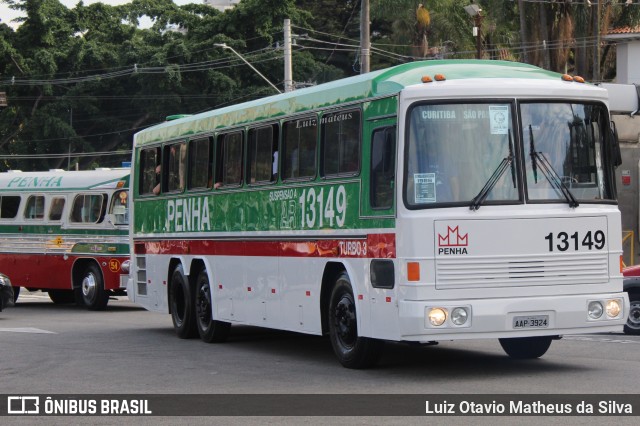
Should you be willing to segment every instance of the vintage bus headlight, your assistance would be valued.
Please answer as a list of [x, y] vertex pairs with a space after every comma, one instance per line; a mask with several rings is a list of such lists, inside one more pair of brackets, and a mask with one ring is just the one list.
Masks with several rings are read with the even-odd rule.
[[121, 265], [121, 271], [124, 273], [129, 273], [130, 269], [130, 260], [125, 260], [127, 261], [123, 261]]
[[451, 320], [455, 325], [459, 326], [464, 325], [467, 321], [468, 317], [468, 313], [466, 309], [461, 307], [457, 307], [452, 310], [451, 315]]
[[446, 321], [447, 315], [447, 311], [443, 308], [431, 308], [428, 313], [428, 318], [430, 323], [434, 326], [441, 326]]
[[602, 304], [598, 301], [591, 301], [588, 306], [588, 312], [589, 318], [594, 319], [598, 319], [602, 316], [603, 312], [603, 308]]
[[607, 300], [606, 305], [606, 313], [608, 318], [615, 318], [619, 316], [621, 311], [621, 307], [620, 300], [618, 299], [610, 299], [612, 300]]

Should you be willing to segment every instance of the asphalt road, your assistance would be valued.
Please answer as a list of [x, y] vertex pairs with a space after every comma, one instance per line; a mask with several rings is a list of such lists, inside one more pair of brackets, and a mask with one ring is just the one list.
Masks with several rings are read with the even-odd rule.
[[[0, 394], [292, 394], [484, 394], [637, 394], [640, 383], [640, 337], [621, 334], [600, 334], [569, 336], [554, 342], [545, 356], [538, 360], [517, 361], [507, 358], [496, 340], [442, 342], [436, 346], [411, 346], [403, 344], [387, 344], [379, 366], [370, 370], [347, 370], [335, 360], [328, 338], [242, 326], [234, 326], [229, 341], [223, 344], [205, 344], [197, 339], [182, 340], [175, 337], [169, 315], [148, 312], [132, 304], [124, 297], [112, 299], [105, 312], [90, 312], [74, 306], [54, 305], [45, 294], [22, 291], [17, 305], [0, 313]], [[135, 424], [301, 424], [425, 424], [429, 418], [401, 417], [358, 417], [345, 418], [253, 417], [190, 417], [179, 422], [174, 418], [136, 418]], [[545, 424], [583, 424], [592, 420], [596, 424], [634, 424], [639, 413], [634, 418], [608, 417], [544, 417]], [[513, 424], [506, 417], [439, 417], [440, 424]], [[123, 418], [103, 418], [57, 417], [64, 424], [122, 424]], [[11, 424], [52, 424], [52, 417], [5, 418]], [[541, 418], [518, 416], [516, 424], [539, 424]]]

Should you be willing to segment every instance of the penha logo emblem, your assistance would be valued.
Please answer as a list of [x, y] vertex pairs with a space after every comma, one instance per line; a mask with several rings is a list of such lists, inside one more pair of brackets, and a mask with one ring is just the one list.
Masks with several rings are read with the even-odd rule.
[[458, 226], [453, 227], [447, 226], [447, 231], [445, 235], [438, 233], [438, 254], [445, 255], [454, 254], [467, 254], [468, 238], [468, 233], [461, 234]]

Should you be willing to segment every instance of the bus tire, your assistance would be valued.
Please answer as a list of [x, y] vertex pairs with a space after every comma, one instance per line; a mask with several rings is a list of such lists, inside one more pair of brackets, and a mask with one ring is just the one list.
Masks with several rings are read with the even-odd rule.
[[188, 280], [184, 274], [182, 265], [178, 265], [174, 270], [171, 276], [169, 296], [169, 300], [173, 325], [177, 336], [183, 339], [192, 338], [197, 336], [196, 320], [194, 302], [194, 298]]
[[75, 302], [75, 296], [73, 290], [48, 290], [49, 297], [54, 304], [69, 304]]
[[15, 287], [12, 287], [13, 291], [13, 299], [14, 303], [16, 303], [18, 299], [20, 293], [21, 287], [17, 286], [13, 286]]
[[538, 337], [510, 338], [505, 338], [499, 339], [500, 344], [509, 357], [516, 359], [531, 359], [538, 358], [545, 354], [550, 346], [553, 337], [549, 336], [540, 336]]
[[82, 279], [80, 283], [79, 292], [79, 304], [86, 307], [89, 310], [95, 311], [104, 310], [108, 303], [109, 295], [105, 290], [101, 270], [95, 263], [89, 263], [82, 274]]
[[227, 322], [219, 321], [213, 319], [213, 301], [212, 292], [207, 272], [204, 268], [199, 274], [196, 281], [195, 298], [195, 309], [197, 328], [201, 340], [207, 343], [220, 343], [226, 341], [229, 335], [231, 324]]
[[629, 313], [626, 324], [624, 326], [624, 333], [631, 335], [640, 335], [640, 291], [633, 292], [629, 292], [628, 294], [630, 302], [630, 308]]
[[349, 278], [345, 272], [338, 277], [332, 291], [330, 299], [328, 316], [329, 322], [329, 334], [333, 349], [340, 363], [347, 368], [358, 369], [367, 368], [375, 365], [381, 354], [383, 344], [380, 340], [358, 336], [356, 307], [352, 289]]

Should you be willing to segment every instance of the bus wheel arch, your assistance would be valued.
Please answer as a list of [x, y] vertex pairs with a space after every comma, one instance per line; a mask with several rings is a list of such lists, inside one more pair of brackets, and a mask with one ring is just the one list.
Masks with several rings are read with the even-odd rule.
[[103, 272], [98, 263], [93, 259], [79, 259], [73, 264], [72, 279], [72, 285], [75, 296], [76, 303], [90, 310], [104, 310], [108, 304], [109, 294], [105, 289]]
[[168, 300], [169, 310], [176, 334], [180, 338], [184, 339], [196, 337], [197, 333], [195, 319], [194, 298], [193, 296], [194, 292], [189, 278], [185, 274], [183, 264], [176, 259], [172, 259], [170, 263], [168, 286]]
[[372, 367], [379, 359], [384, 344], [381, 340], [364, 337], [358, 335], [356, 303], [351, 282], [347, 273], [343, 272], [337, 276], [335, 284], [332, 288], [331, 292], [327, 317], [329, 324], [329, 334], [334, 352], [342, 365], [347, 368], [358, 369]]

